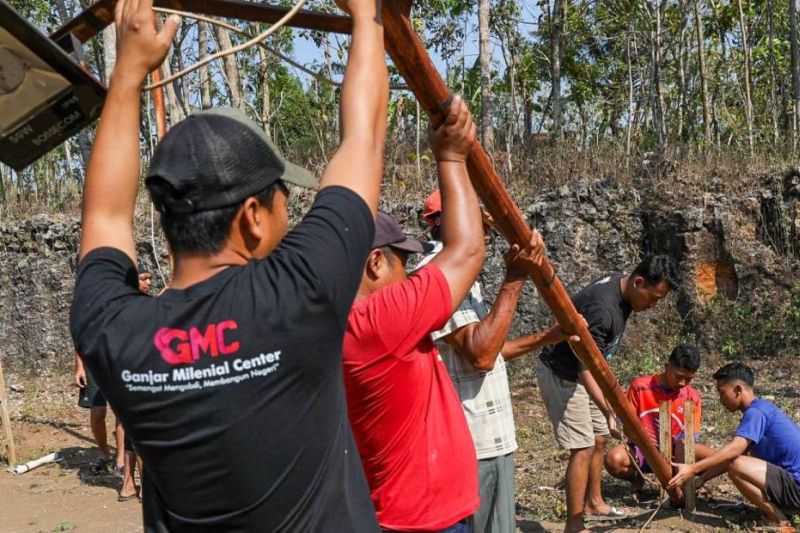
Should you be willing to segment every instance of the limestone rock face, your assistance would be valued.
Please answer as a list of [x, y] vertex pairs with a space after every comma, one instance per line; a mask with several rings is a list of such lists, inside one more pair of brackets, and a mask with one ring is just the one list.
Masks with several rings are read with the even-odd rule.
[[[659, 186], [605, 182], [569, 181], [552, 190], [527, 191], [515, 199], [531, 225], [541, 231], [562, 283], [572, 294], [608, 270], [629, 272], [646, 253], [669, 253], [682, 264], [683, 284], [678, 292], [677, 307], [686, 328], [691, 331], [697, 310], [718, 297], [756, 308], [768, 305], [756, 296], [766, 288], [777, 302], [783, 299], [800, 280], [800, 177], [792, 174], [785, 177], [763, 177], [753, 189], [741, 194], [727, 189], [724, 182], [712, 180], [700, 193], [676, 180]], [[81, 224], [76, 218], [38, 215], [30, 218], [0, 222], [0, 336], [3, 340], [2, 361], [11, 373], [34, 374], [45, 371], [68, 372], [73, 353], [68, 324]], [[526, 285], [512, 334], [529, 334], [549, 324], [551, 315], [530, 284]], [[501, 236], [491, 235], [485, 265], [480, 277], [486, 298], [491, 303], [504, 275], [503, 253], [508, 247]], [[161, 287], [159, 264], [168, 280], [166, 251], [163, 241], [156, 242], [157, 259], [149, 227], [136, 237], [141, 266], [154, 272], [154, 294]], [[427, 229], [420, 219], [423, 194], [397, 205], [382, 205], [411, 233], [425, 241]], [[292, 221], [299, 220], [302, 208], [311, 202], [309, 194], [292, 206]]]

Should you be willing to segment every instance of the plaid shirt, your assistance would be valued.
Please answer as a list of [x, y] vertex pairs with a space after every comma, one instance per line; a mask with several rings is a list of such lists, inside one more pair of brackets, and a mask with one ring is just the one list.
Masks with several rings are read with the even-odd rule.
[[[442, 338], [467, 325], [478, 322], [489, 313], [489, 308], [483, 299], [480, 284], [476, 281], [460, 306], [453, 314], [444, 328], [431, 334], [446, 366], [460, 399], [474, 442], [478, 459], [487, 459], [508, 454], [516, 450], [517, 446], [511, 401], [505, 362], [500, 353], [493, 369], [487, 372], [479, 371], [457, 354]], [[426, 265], [442, 248], [441, 242], [435, 242], [435, 247], [431, 253], [423, 258], [417, 268]]]

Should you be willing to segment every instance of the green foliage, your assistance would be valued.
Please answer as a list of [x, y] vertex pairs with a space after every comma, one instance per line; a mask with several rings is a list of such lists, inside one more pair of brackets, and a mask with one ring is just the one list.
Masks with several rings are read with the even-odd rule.
[[776, 300], [775, 295], [767, 290], [760, 291], [754, 299], [758, 304], [751, 306], [746, 306], [733, 302], [728, 302], [720, 297], [713, 299], [701, 313], [700, 320], [707, 336], [715, 338], [719, 352], [727, 359], [755, 359], [777, 357], [795, 357], [800, 343], [800, 283], [790, 291], [788, 301]]

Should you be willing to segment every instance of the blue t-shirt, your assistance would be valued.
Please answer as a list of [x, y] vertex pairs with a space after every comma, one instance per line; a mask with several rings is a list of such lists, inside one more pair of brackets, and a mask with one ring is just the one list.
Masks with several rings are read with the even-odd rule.
[[757, 398], [744, 411], [742, 419], [734, 435], [750, 440], [752, 453], [756, 457], [780, 467], [787, 471], [800, 483], [800, 427], [777, 407], [772, 402]]

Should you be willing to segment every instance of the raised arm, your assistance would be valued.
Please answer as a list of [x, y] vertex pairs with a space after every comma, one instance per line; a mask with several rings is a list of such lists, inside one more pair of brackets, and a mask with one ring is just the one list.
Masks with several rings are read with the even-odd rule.
[[465, 326], [444, 337], [445, 341], [452, 346], [458, 355], [469, 362], [478, 370], [487, 371], [493, 368], [498, 356], [501, 352], [506, 360], [522, 355], [548, 343], [553, 344], [567, 339], [557, 327], [544, 332], [519, 338], [512, 341], [506, 340], [526, 277], [526, 264], [531, 263], [539, 265], [544, 257], [544, 245], [540, 234], [534, 231], [528, 244], [521, 250], [518, 245], [514, 244], [504, 256], [506, 267], [506, 274], [490, 312], [480, 321]]
[[140, 173], [139, 129], [141, 88], [148, 74], [163, 61], [180, 22], [180, 17], [171, 16], [160, 31], [156, 27], [155, 14], [152, 10], [152, 0], [118, 0], [115, 9], [115, 20], [117, 35], [117, 59], [89, 161], [83, 195], [82, 228], [80, 258], [95, 248], [108, 246], [120, 249], [135, 261], [136, 255], [133, 233], [133, 218]]
[[484, 259], [484, 237], [480, 210], [476, 194], [469, 180], [466, 165], [467, 156], [476, 138], [476, 128], [466, 105], [460, 97], [454, 97], [447, 116], [441, 127], [430, 132], [430, 142], [437, 164], [442, 202], [442, 215], [441, 230], [443, 249], [432, 261], [441, 269], [449, 284], [453, 305], [453, 312], [457, 309], [477, 277]]
[[341, 137], [340, 146], [325, 170], [320, 184], [321, 188], [337, 185], [351, 189], [363, 198], [374, 214], [377, 208], [383, 171], [384, 145], [387, 125], [388, 73], [385, 61], [383, 30], [381, 18], [381, 0], [337, 0], [338, 4], [351, 15], [353, 23], [351, 44], [342, 87], [340, 107]]

